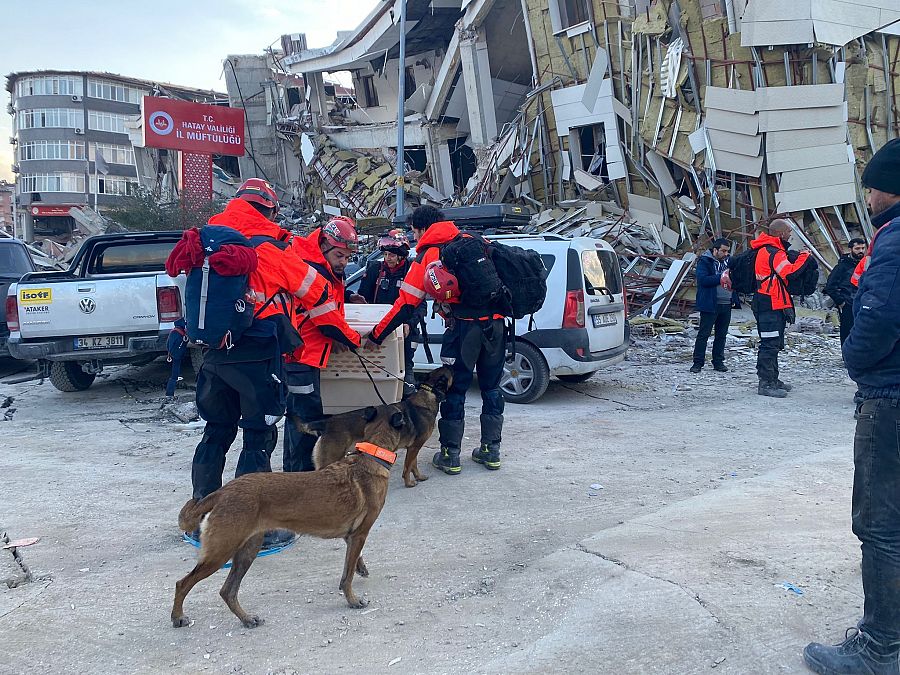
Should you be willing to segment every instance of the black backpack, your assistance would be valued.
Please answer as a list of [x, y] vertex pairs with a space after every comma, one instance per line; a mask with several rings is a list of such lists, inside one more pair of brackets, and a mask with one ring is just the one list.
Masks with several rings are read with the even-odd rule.
[[[790, 274], [786, 278], [788, 291], [791, 295], [802, 296], [809, 296], [816, 292], [819, 280], [819, 265], [813, 255], [810, 255], [800, 269]], [[787, 255], [790, 262], [794, 263], [799, 256], [799, 252], [792, 250], [788, 250]]]
[[755, 276], [755, 265], [758, 249], [749, 249], [739, 254], [731, 257], [728, 264], [729, 274], [733, 290], [742, 294], [747, 294], [754, 293], [757, 289], [757, 284]]
[[543, 305], [547, 292], [546, 280], [548, 272], [540, 255], [535, 251], [493, 242], [491, 246], [493, 262], [501, 281], [508, 291], [510, 315], [516, 320], [537, 312]]

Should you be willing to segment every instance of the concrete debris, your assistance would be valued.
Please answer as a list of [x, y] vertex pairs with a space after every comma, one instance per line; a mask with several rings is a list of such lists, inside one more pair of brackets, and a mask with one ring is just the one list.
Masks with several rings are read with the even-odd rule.
[[196, 403], [192, 402], [185, 402], [177, 403], [164, 404], [163, 411], [165, 414], [174, 418], [180, 422], [185, 424], [199, 419], [199, 415]]

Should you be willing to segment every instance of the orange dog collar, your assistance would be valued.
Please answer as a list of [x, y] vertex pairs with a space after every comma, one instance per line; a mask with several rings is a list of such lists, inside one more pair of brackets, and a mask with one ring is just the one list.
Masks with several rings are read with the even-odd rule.
[[356, 443], [356, 449], [361, 452], [372, 456], [393, 465], [396, 461], [398, 455], [394, 452], [389, 450], [367, 442]]

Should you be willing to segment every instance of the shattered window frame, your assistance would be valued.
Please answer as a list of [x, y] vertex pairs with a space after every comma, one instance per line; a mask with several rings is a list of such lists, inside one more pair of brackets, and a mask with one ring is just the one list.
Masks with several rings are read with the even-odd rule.
[[[578, 25], [592, 21], [592, 13], [590, 5], [590, 0], [550, 0], [549, 5], [551, 23], [551, 27], [554, 33], [559, 33]], [[577, 16], [577, 20], [572, 18], [573, 14]]]
[[91, 175], [91, 194], [118, 196], [132, 196], [137, 194], [138, 184], [137, 180], [132, 177], [120, 176], [111, 175]]
[[378, 99], [377, 90], [374, 83], [374, 75], [363, 75], [359, 77], [361, 92], [363, 96], [362, 107], [366, 108], [379, 107], [379, 103]]

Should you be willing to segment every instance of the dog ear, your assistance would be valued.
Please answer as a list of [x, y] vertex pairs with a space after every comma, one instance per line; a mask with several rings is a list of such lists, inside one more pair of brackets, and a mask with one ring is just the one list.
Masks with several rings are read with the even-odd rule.
[[377, 408], [373, 406], [367, 406], [363, 411], [363, 415], [366, 422], [370, 422], [376, 418], [378, 414]]
[[405, 417], [402, 412], [397, 412], [391, 415], [390, 422], [391, 427], [395, 429], [400, 429], [404, 427], [406, 423]]

